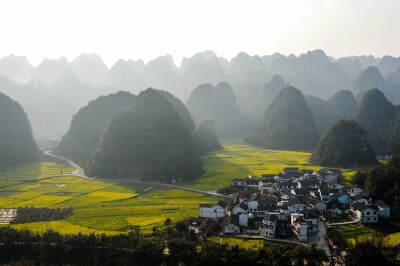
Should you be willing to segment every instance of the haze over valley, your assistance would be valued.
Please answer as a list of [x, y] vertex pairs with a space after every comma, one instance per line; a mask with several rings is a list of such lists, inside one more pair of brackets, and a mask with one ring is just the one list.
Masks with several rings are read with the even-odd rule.
[[0, 31], [0, 265], [303, 265], [398, 265], [400, 261], [400, 37], [400, 2], [395, 0], [296, 0], [212, 1], [150, 0], [80, 1], [23, 0], [4, 3], [1, 10]]

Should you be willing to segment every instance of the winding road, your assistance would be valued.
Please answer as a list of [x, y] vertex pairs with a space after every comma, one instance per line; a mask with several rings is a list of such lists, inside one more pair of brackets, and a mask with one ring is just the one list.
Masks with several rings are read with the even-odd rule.
[[195, 189], [169, 184], [157, 182], [149, 181], [137, 181], [133, 180], [117, 179], [103, 179], [90, 177], [86, 176], [83, 169], [77, 164], [71, 160], [60, 156], [54, 155], [49, 151], [46, 151], [45, 154], [65, 161], [69, 163], [70, 165], [76, 169], [75, 171], [71, 172], [70, 176], [71, 175], [86, 179], [99, 180], [99, 181], [116, 182], [133, 183], [137, 183], [162, 186], [180, 189], [188, 191], [200, 193], [212, 196], [225, 198], [229, 199], [232, 197], [218, 193], [210, 191], [206, 191]]

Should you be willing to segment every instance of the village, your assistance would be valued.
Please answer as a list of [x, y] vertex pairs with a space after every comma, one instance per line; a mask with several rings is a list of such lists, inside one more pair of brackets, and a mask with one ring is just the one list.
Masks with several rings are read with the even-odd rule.
[[220, 228], [220, 236], [256, 235], [268, 239], [296, 239], [301, 242], [308, 242], [311, 236], [318, 234], [319, 228], [319, 222], [326, 222], [329, 227], [326, 217], [336, 216], [345, 217], [352, 223], [378, 223], [380, 219], [390, 218], [390, 208], [382, 201], [371, 202], [368, 196], [368, 192], [356, 186], [345, 189], [341, 184], [342, 174], [341, 170], [324, 168], [318, 171], [304, 169], [300, 171], [298, 168], [285, 168], [281, 174], [265, 174], [260, 178], [250, 176], [242, 179], [234, 179], [229, 189], [236, 192], [230, 196], [232, 200], [228, 203], [221, 201], [211, 204], [199, 204], [199, 217], [189, 219], [189, 227], [202, 237], [206, 237], [211, 228]]

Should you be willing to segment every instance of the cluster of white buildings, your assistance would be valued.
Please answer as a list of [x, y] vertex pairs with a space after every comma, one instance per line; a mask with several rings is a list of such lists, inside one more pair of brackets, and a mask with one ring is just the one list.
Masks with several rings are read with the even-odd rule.
[[330, 211], [339, 214], [347, 214], [364, 223], [378, 222], [379, 217], [390, 217], [390, 208], [380, 201], [373, 204], [364, 196], [363, 190], [357, 187], [352, 187], [346, 191], [338, 181], [341, 177], [341, 171], [334, 169], [322, 169], [318, 172], [305, 169], [301, 171], [297, 168], [285, 168], [282, 174], [272, 175], [265, 175], [260, 179], [251, 177], [233, 180], [231, 187], [239, 191], [232, 195], [232, 199], [229, 205], [222, 201], [212, 204], [200, 204], [199, 209], [199, 218], [191, 218], [191, 225], [193, 229], [205, 233], [207, 229], [204, 223], [212, 224], [217, 223], [221, 225], [223, 233], [228, 234], [249, 233], [262, 234], [266, 237], [277, 238], [284, 238], [294, 234], [300, 241], [306, 242], [310, 233], [318, 232], [318, 218], [327, 211], [327, 206], [334, 202], [337, 207], [330, 209]]

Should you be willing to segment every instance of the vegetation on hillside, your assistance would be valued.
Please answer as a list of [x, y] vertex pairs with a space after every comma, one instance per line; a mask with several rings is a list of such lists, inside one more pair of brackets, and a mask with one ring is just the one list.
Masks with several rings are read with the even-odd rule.
[[311, 96], [305, 96], [306, 101], [312, 112], [314, 117], [316, 126], [319, 134], [321, 136], [325, 133], [327, 129], [339, 119], [352, 119], [357, 111], [357, 103], [351, 91], [347, 90], [341, 90], [331, 97], [328, 101], [324, 101], [317, 97]]
[[345, 120], [341, 119], [331, 126], [325, 134], [320, 140], [316, 149], [313, 153], [310, 159], [310, 162], [316, 165], [348, 168], [358, 166], [369, 166], [378, 164], [373, 149], [366, 139], [366, 131], [354, 120]]
[[398, 129], [393, 123], [391, 126], [391, 122], [396, 116], [396, 109], [385, 97], [381, 91], [377, 89], [372, 89], [366, 93], [355, 117], [356, 121], [368, 132], [368, 139], [377, 154], [390, 154], [394, 151], [395, 147], [390, 146], [394, 139], [398, 139], [399, 132], [392, 132]]
[[96, 100], [92, 101], [86, 106], [80, 109], [74, 116], [69, 129], [59, 145], [55, 150], [55, 153], [66, 157], [83, 166], [85, 166], [93, 154], [100, 141], [101, 136], [111, 116], [116, 112], [127, 109], [128, 107], [132, 105], [135, 99], [135, 95], [121, 91], [117, 93], [98, 97]]
[[7, 167], [14, 165], [30, 163], [35, 162], [39, 160], [39, 150], [36, 143], [33, 138], [31, 126], [27, 116], [20, 104], [4, 94], [0, 93], [0, 168]]
[[137, 96], [136, 103], [126, 111], [115, 114], [108, 124], [103, 134], [99, 145], [87, 168], [87, 173], [93, 176], [109, 178], [131, 178], [163, 181], [163, 179], [180, 178], [184, 180], [190, 180], [198, 177], [204, 172], [202, 163], [193, 150], [192, 139], [181, 118], [171, 103], [155, 89], [149, 89]]
[[196, 149], [200, 155], [205, 153], [222, 149], [222, 147], [218, 140], [218, 138], [216, 132], [216, 128], [214, 122], [211, 120], [206, 120], [199, 124], [199, 125], [196, 130], [194, 138], [195, 138], [197, 146], [196, 145]]
[[292, 150], [311, 150], [315, 148], [318, 136], [313, 116], [305, 101], [302, 93], [294, 87], [288, 87], [281, 90], [278, 96], [274, 99], [265, 112], [263, 117], [259, 124], [255, 134], [245, 140], [249, 143], [271, 149]]

